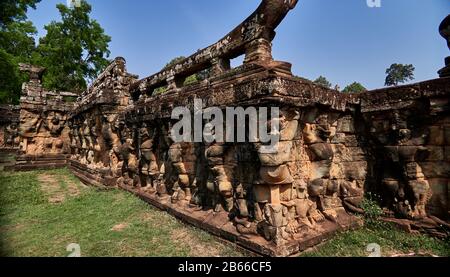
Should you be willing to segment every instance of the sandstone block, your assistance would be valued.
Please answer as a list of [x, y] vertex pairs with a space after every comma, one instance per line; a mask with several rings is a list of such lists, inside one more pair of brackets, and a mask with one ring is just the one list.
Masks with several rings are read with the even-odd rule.
[[444, 130], [443, 126], [432, 126], [430, 127], [429, 128], [429, 134], [428, 143], [429, 145], [442, 146], [445, 144]]
[[261, 164], [264, 166], [277, 166], [288, 162], [293, 160], [294, 157], [292, 156], [291, 151], [293, 145], [293, 141], [287, 141], [285, 142], [279, 142], [276, 147], [277, 147], [277, 153], [260, 153], [259, 155]]
[[355, 121], [351, 118], [353, 117], [345, 117], [338, 120], [337, 132], [344, 133], [355, 133], [354, 122]]

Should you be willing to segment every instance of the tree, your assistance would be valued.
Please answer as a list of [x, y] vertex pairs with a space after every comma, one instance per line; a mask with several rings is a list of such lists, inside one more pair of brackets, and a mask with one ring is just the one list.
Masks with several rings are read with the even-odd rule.
[[342, 91], [344, 93], [359, 93], [367, 91], [367, 90], [364, 86], [357, 82], [355, 82], [345, 87]]
[[29, 7], [33, 8], [41, 0], [2, 0], [0, 3], [0, 90], [0, 104], [18, 104], [21, 90], [21, 83], [26, 80], [26, 76], [20, 73], [18, 66], [19, 63], [29, 63], [35, 49], [35, 41], [33, 37], [37, 32], [31, 21], [27, 21], [26, 13]]
[[180, 56], [175, 58], [174, 58], [168, 63], [164, 66], [163, 70], [165, 70], [178, 63], [179, 62], [183, 61], [185, 58], [184, 56]]
[[36, 4], [42, 0], [0, 0], [0, 28], [3, 29], [8, 24], [15, 22], [22, 21], [26, 20], [26, 13], [30, 7], [34, 9], [36, 8]]
[[21, 88], [21, 80], [17, 65], [16, 65], [14, 56], [11, 55], [4, 50], [0, 48], [0, 104], [18, 104], [20, 96]]
[[331, 88], [332, 84], [324, 77], [323, 76], [319, 76], [314, 82], [315, 84], [323, 86], [327, 88]]
[[19, 59], [19, 62], [29, 62], [35, 49], [35, 40], [33, 36], [37, 33], [36, 29], [30, 21], [20, 21], [16, 22], [10, 23], [5, 26], [4, 30], [0, 32], [0, 47], [8, 53]]
[[35, 42], [33, 36], [36, 32], [36, 30], [31, 22], [25, 21], [27, 22], [15, 22], [7, 24], [4, 29], [0, 33], [0, 70], [1, 74], [0, 91], [0, 104], [18, 104], [20, 98], [21, 88], [21, 84], [26, 80], [26, 76], [21, 73], [18, 68], [18, 63], [29, 63], [35, 48]]
[[54, 21], [45, 26], [47, 33], [45, 37], [41, 38], [37, 49], [37, 53], [34, 58], [34, 63], [46, 67], [46, 71], [43, 77], [43, 83], [44, 87], [50, 90], [54, 90], [80, 92], [86, 89], [87, 85], [86, 80], [92, 80], [107, 67], [110, 62], [107, 58], [111, 52], [108, 49], [111, 38], [105, 34], [103, 29], [97, 21], [90, 18], [91, 7], [86, 1], [82, 0], [81, 5], [70, 8], [63, 4], [59, 4], [56, 6], [61, 15], [62, 21], [58, 23]]
[[414, 75], [415, 67], [411, 64], [392, 64], [386, 71], [387, 76], [385, 81], [385, 85], [388, 86], [396, 86], [400, 83], [404, 83], [410, 80], [414, 80]]

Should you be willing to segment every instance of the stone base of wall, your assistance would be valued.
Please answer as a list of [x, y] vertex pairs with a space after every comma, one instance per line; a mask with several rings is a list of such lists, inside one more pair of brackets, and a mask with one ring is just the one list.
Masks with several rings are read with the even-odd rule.
[[63, 168], [67, 167], [68, 161], [69, 156], [62, 154], [48, 154], [44, 155], [21, 155], [17, 156], [15, 165], [11, 166], [5, 167], [5, 170], [18, 171], [24, 171], [48, 169], [54, 169]]
[[381, 218], [382, 221], [392, 224], [398, 229], [405, 232], [413, 234], [416, 233], [424, 233], [429, 235], [443, 240], [447, 238], [450, 234], [450, 224], [433, 216], [428, 217], [416, 220], [405, 219], [393, 218]]
[[259, 235], [246, 235], [239, 233], [234, 225], [230, 220], [228, 212], [215, 212], [211, 209], [205, 210], [199, 207], [190, 206], [187, 201], [183, 201], [173, 204], [169, 196], [164, 197], [160, 197], [155, 193], [149, 193], [139, 188], [123, 185], [119, 185], [120, 188], [133, 194], [155, 207], [172, 215], [186, 223], [209, 232], [210, 233], [234, 243], [240, 246], [264, 256], [279, 257], [291, 256], [297, 254], [321, 243], [333, 237], [337, 232], [360, 228], [363, 224], [362, 220], [355, 216], [349, 214], [343, 209], [339, 212], [335, 222], [325, 219], [317, 224], [316, 231], [300, 232], [286, 243], [281, 245], [277, 245]]
[[4, 148], [0, 148], [0, 171], [5, 170], [5, 167], [10, 167], [14, 165], [15, 163], [15, 156], [17, 152], [17, 149]]
[[15, 153], [19, 151], [19, 148], [17, 147], [0, 147], [0, 152]]
[[84, 184], [97, 187], [103, 189], [112, 188], [116, 183], [116, 178], [109, 177], [110, 173], [109, 171], [102, 172], [97, 169], [92, 169], [76, 160], [70, 160], [68, 165], [73, 174], [79, 178]]

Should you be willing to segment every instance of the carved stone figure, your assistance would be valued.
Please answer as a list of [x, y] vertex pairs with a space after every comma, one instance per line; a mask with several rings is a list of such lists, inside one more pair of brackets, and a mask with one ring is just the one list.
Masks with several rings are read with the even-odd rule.
[[[18, 132], [12, 123], [0, 117], [7, 143], [14, 143], [15, 133], [20, 136], [21, 154], [15, 166], [19, 169], [33, 169], [40, 165], [51, 167], [68, 165], [72, 172], [84, 182], [96, 186], [117, 187], [131, 192], [182, 219], [265, 255], [288, 256], [326, 239], [338, 230], [348, 230], [362, 225], [361, 217], [354, 216], [366, 212], [361, 208], [366, 192], [379, 193], [384, 219], [402, 218], [402, 222], [444, 237], [449, 216], [448, 188], [450, 160], [449, 78], [441, 78], [407, 86], [387, 88], [372, 92], [343, 94], [292, 75], [290, 63], [273, 61], [271, 49], [276, 27], [296, 4], [296, 0], [263, 0], [256, 11], [218, 42], [155, 74], [138, 81], [137, 76], [127, 73], [124, 58], [117, 57], [86, 91], [79, 95], [46, 91], [41, 85], [42, 68], [20, 65], [32, 78], [23, 87]], [[280, 114], [262, 125], [263, 119], [258, 112], [258, 131], [264, 127], [278, 138], [271, 147], [259, 136], [251, 133], [247, 119], [237, 120], [235, 128], [245, 125], [245, 142], [174, 141], [170, 133], [175, 121], [171, 113], [178, 107], [186, 107], [196, 121], [196, 112], [192, 104], [194, 99], [203, 99], [205, 109], [215, 106], [224, 111], [229, 107], [280, 108]], [[244, 64], [232, 69], [229, 59], [245, 54]], [[204, 80], [187, 85], [185, 79], [193, 74], [204, 74]], [[78, 98], [74, 104], [62, 100], [68, 96]], [[214, 135], [215, 129], [207, 129], [205, 135]], [[159, 88], [166, 88], [165, 93], [157, 94]], [[206, 119], [200, 119], [202, 124], [208, 123]], [[271, 129], [278, 124], [279, 130]]]
[[145, 183], [145, 186], [149, 186], [152, 191], [156, 190], [155, 183], [156, 179], [159, 175], [159, 171], [155, 154], [154, 155], [153, 148], [154, 134], [151, 135], [149, 130], [145, 124], [140, 128], [140, 161], [141, 173], [143, 176], [143, 181], [140, 181]]
[[14, 123], [14, 122], [7, 126], [6, 125], [4, 137], [5, 137], [5, 146], [12, 147], [14, 147], [13, 148], [18, 146], [19, 138], [19, 132], [17, 123]]

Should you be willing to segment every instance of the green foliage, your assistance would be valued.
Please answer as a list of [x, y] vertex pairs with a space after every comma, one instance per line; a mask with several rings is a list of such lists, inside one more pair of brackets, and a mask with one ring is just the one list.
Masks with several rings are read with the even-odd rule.
[[39, 205], [45, 203], [45, 200], [39, 188], [37, 177], [36, 173], [25, 173], [7, 174], [3, 174], [3, 172], [0, 172], [0, 192], [0, 205], [2, 214], [11, 213], [14, 211], [19, 210], [25, 208], [24, 206], [19, 206], [16, 204], [22, 202], [28, 205]]
[[366, 257], [372, 253], [367, 251], [367, 245], [375, 243], [380, 245], [381, 256], [385, 257], [389, 257], [393, 255], [402, 255], [413, 253], [417, 255], [429, 256], [434, 255], [445, 257], [450, 256], [450, 244], [448, 240], [444, 241], [421, 234], [410, 234], [399, 230], [390, 224], [386, 223], [380, 223], [376, 225], [367, 225], [361, 229], [339, 233], [329, 241], [309, 252], [303, 253], [301, 257]]
[[57, 7], [61, 15], [62, 19], [59, 23], [54, 21], [45, 26], [47, 33], [45, 37], [41, 38], [33, 62], [47, 68], [43, 78], [43, 83], [44, 87], [50, 90], [54, 90], [80, 92], [86, 89], [86, 79], [91, 80], [104, 70], [109, 63], [108, 59], [110, 52], [108, 48], [111, 38], [105, 34], [103, 29], [97, 21], [90, 18], [91, 7], [87, 2], [83, 0], [80, 7], [76, 7], [70, 8], [63, 4], [58, 4]]
[[208, 79], [210, 77], [212, 70], [212, 68], [208, 68], [206, 69], [205, 69], [197, 73], [196, 72], [196, 77], [198, 81], [202, 81]]
[[362, 201], [361, 206], [364, 212], [364, 216], [366, 220], [366, 223], [369, 224], [375, 225], [380, 222], [377, 220], [383, 215], [383, 211], [379, 205], [377, 199], [377, 195], [369, 193], [367, 193], [365, 199]]
[[387, 76], [385, 81], [385, 85], [388, 86], [396, 86], [400, 83], [404, 83], [410, 80], [414, 80], [414, 75], [415, 67], [411, 64], [392, 64], [386, 71]]
[[379, 244], [382, 256], [387, 257], [394, 255], [405, 255], [413, 253], [419, 256], [428, 256], [435, 255], [448, 257], [450, 254], [450, 240], [442, 241], [424, 234], [411, 234], [401, 231], [391, 224], [378, 220], [384, 213], [378, 204], [379, 196], [368, 192], [360, 207], [364, 210], [365, 223], [363, 227], [357, 230], [346, 231], [338, 234], [329, 241], [322, 245], [317, 247], [311, 251], [302, 254], [303, 257], [366, 257], [372, 253], [367, 250], [368, 244]]
[[26, 21], [26, 13], [28, 8], [33, 8], [41, 0], [1, 0], [0, 5], [0, 58], [2, 62], [0, 66], [1, 78], [0, 89], [0, 103], [13, 103], [17, 104], [20, 97], [21, 84], [25, 79], [18, 69], [18, 63], [30, 63], [46, 67], [46, 71], [43, 78], [43, 86], [50, 90], [81, 92], [86, 88], [86, 79], [93, 80], [110, 62], [106, 59], [109, 55], [108, 45], [111, 39], [96, 21], [90, 18], [91, 6], [85, 1], [81, 1], [81, 7], [70, 8], [63, 4], [56, 5], [62, 17], [61, 22], [52, 22], [45, 27], [47, 35], [40, 39], [40, 44], [36, 49], [34, 36], [37, 32], [31, 21]]
[[2, 29], [8, 24], [12, 23], [16, 21], [22, 21], [26, 19], [26, 15], [28, 8], [36, 8], [36, 4], [42, 0], [0, 0], [0, 29]]
[[21, 89], [20, 85], [20, 75], [15, 61], [16, 61], [15, 57], [6, 52], [5, 50], [0, 48], [0, 104], [18, 104]]
[[35, 41], [33, 36], [37, 33], [36, 29], [30, 21], [26, 21], [26, 12], [29, 7], [35, 8], [35, 4], [40, 1], [32, 0], [2, 0], [0, 3], [0, 104], [18, 104], [21, 90], [21, 85], [25, 78], [20, 72], [18, 68], [18, 63], [29, 63], [35, 48]]
[[316, 84], [327, 88], [331, 88], [332, 84], [324, 77], [323, 76], [319, 76], [314, 82]]
[[5, 26], [5, 27], [0, 33], [0, 47], [7, 52], [15, 57], [22, 62], [29, 62], [32, 55], [35, 49], [35, 41], [33, 36], [38, 32], [31, 21], [21, 21], [19, 22], [13, 22]]
[[193, 75], [187, 77], [185, 80], [183, 85], [186, 85], [184, 86], [188, 85], [193, 84], [198, 82], [197, 74], [193, 74]]
[[[183, 86], [194, 84], [207, 78], [208, 78], [210, 73], [210, 69], [206, 69], [191, 75], [187, 77], [186, 78], [183, 83]], [[184, 60], [185, 58], [184, 56], [180, 56], [173, 59], [168, 63], [164, 66], [163, 70], [166, 70], [176, 64]], [[166, 93], [168, 91], [167, 87], [158, 87], [160, 88], [156, 88], [153, 92], [153, 95], [157, 95]]]
[[166, 88], [168, 87], [158, 87], [160, 88], [156, 88], [153, 92], [153, 95], [157, 95], [166, 93], [168, 89]]
[[342, 91], [344, 93], [359, 93], [367, 91], [367, 90], [364, 86], [357, 82], [355, 82], [345, 87]]

